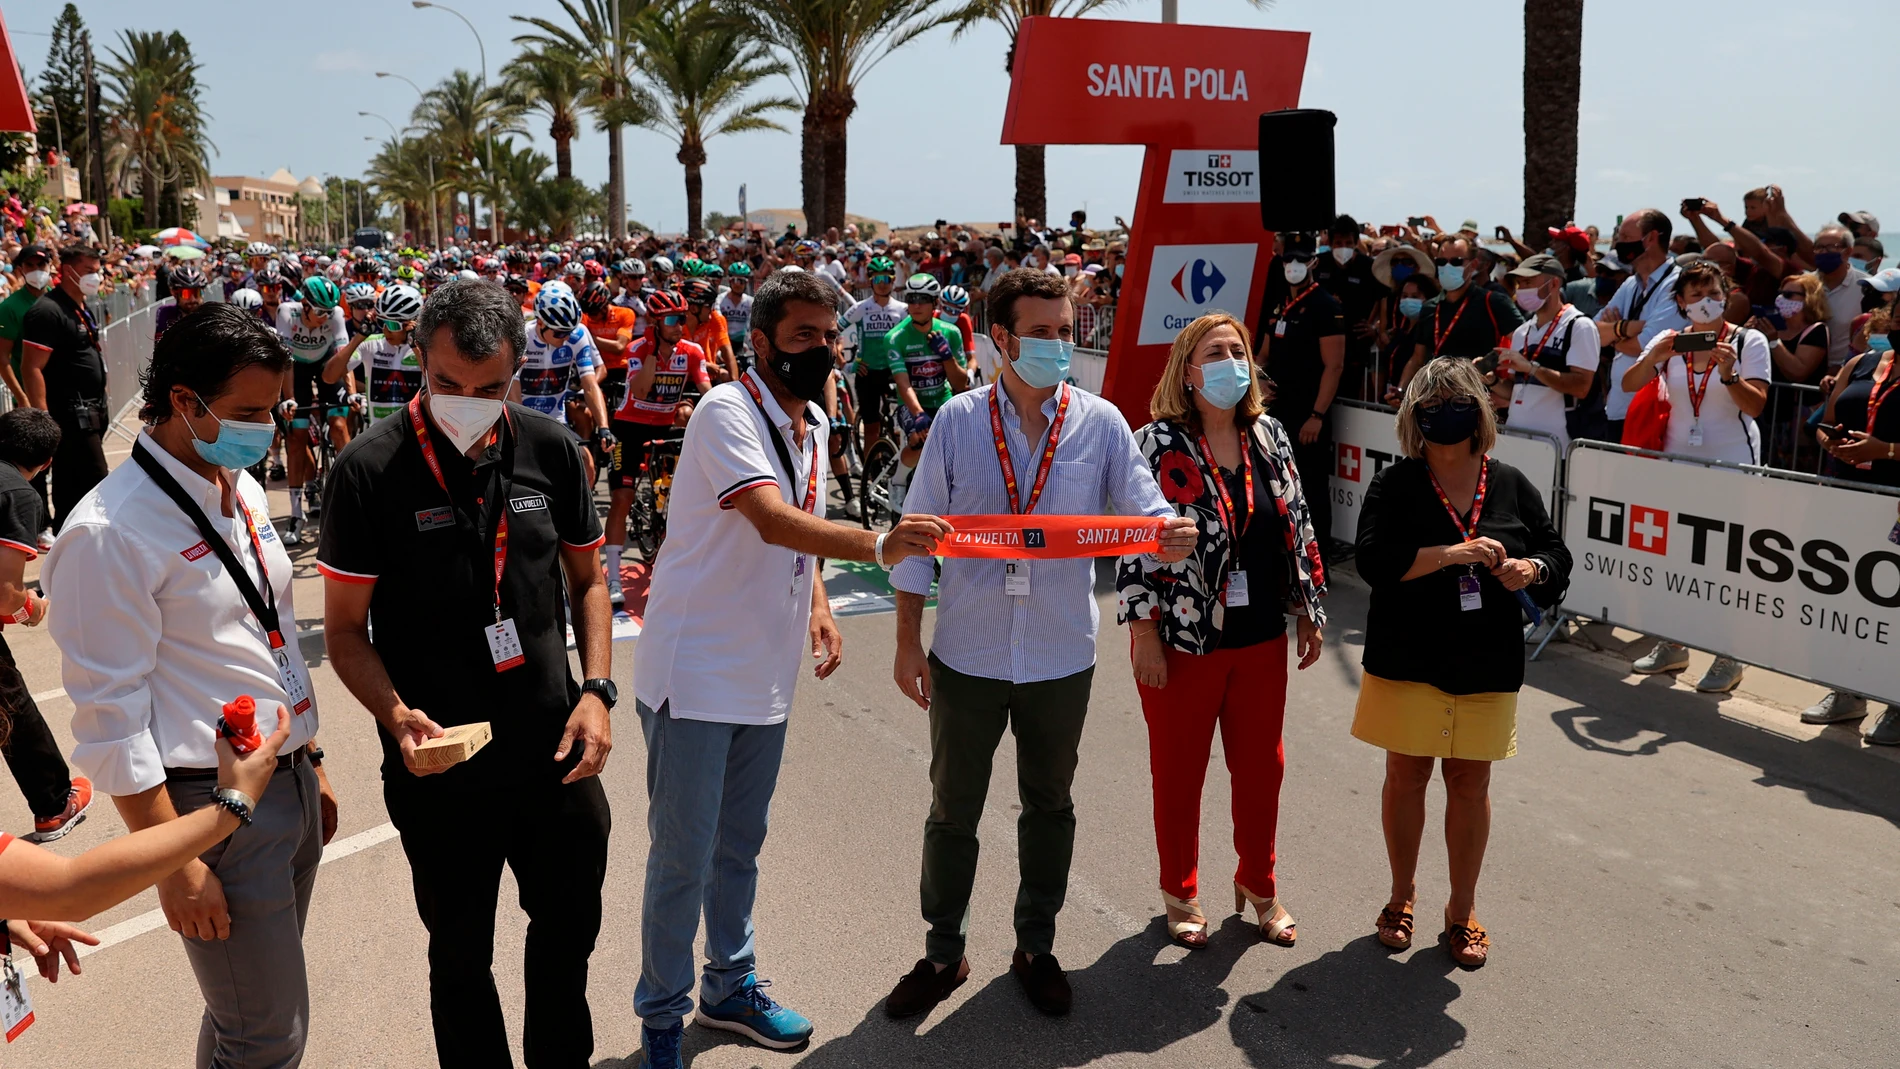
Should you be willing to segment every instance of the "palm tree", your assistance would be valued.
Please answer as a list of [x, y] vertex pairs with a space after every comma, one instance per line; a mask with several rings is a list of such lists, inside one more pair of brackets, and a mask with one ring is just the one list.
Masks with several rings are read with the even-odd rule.
[[208, 146], [197, 75], [201, 67], [192, 55], [189, 43], [179, 32], [120, 31], [122, 49], [107, 48], [113, 60], [103, 67], [112, 89], [111, 114], [107, 117], [117, 185], [129, 189], [131, 176], [136, 172], [142, 201], [142, 221], [148, 229], [159, 226], [162, 193], [169, 184], [174, 204], [182, 203], [182, 189], [203, 179], [208, 173]]
[[522, 226], [551, 239], [564, 241], [571, 238], [582, 221], [600, 216], [606, 207], [606, 197], [577, 179], [556, 179], [527, 187], [518, 203]]
[[397, 207], [401, 211], [404, 230], [419, 237], [426, 232], [428, 206], [437, 196], [439, 187], [430, 184], [429, 154], [432, 148], [420, 139], [408, 138], [402, 141], [386, 140], [368, 166], [365, 180], [374, 187], [377, 202]]
[[703, 204], [701, 170], [707, 159], [706, 140], [717, 135], [784, 128], [766, 116], [773, 112], [798, 110], [797, 102], [785, 96], [746, 100], [747, 94], [762, 80], [788, 72], [784, 64], [772, 58], [769, 48], [755, 39], [750, 29], [732, 20], [717, 17], [711, 3], [703, 0], [654, 10], [636, 26], [643, 80], [629, 100], [642, 110], [641, 124], [675, 138], [678, 146], [676, 157], [685, 169], [688, 235], [699, 236]]
[[947, 19], [937, 11], [939, 0], [722, 0], [730, 17], [744, 22], [779, 49], [796, 75], [794, 81], [804, 106], [801, 153], [804, 208], [808, 234], [844, 224], [846, 197], [847, 125], [856, 105], [855, 91], [864, 77], [886, 56]]
[[571, 144], [580, 131], [579, 116], [588, 87], [578, 63], [565, 52], [544, 47], [534, 47], [523, 52], [500, 71], [505, 96], [510, 104], [525, 111], [538, 111], [549, 119], [548, 134], [555, 145], [554, 164], [557, 178], [568, 179], [573, 175]]
[[1543, 234], [1546, 227], [1562, 227], [1573, 219], [1575, 209], [1583, 13], [1583, 0], [1524, 0], [1523, 115], [1524, 157], [1523, 182], [1524, 236]]
[[512, 219], [526, 193], [540, 183], [551, 162], [547, 156], [535, 150], [531, 144], [518, 149], [512, 139], [502, 139], [494, 144], [494, 162], [492, 168], [484, 171], [482, 192], [498, 210], [505, 208]]
[[630, 91], [630, 65], [635, 57], [630, 41], [633, 26], [644, 17], [653, 0], [555, 0], [566, 15], [568, 25], [537, 16], [515, 15], [511, 17], [540, 31], [516, 36], [513, 42], [567, 55], [573, 59], [589, 89], [584, 102], [599, 113], [603, 104], [611, 114], [600, 123], [608, 135], [609, 165], [607, 218], [610, 236], [617, 240], [625, 235], [625, 185], [621, 130], [625, 124], [623, 111], [612, 108], [613, 102], [626, 99]]
[[[483, 86], [482, 80], [459, 68], [422, 95], [411, 120], [440, 143], [449, 162], [447, 170], [467, 197], [471, 220], [475, 217], [474, 188], [484, 184], [483, 171], [491, 138], [502, 135], [526, 133], [519, 110], [509, 104], [501, 88]], [[496, 218], [497, 231], [502, 221]]]

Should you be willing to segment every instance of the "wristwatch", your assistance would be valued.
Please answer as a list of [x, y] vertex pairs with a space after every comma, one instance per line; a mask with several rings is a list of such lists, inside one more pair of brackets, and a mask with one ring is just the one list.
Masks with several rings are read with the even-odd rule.
[[595, 693], [609, 710], [613, 709], [617, 703], [617, 686], [611, 679], [603, 678], [591, 678], [584, 681], [581, 686], [583, 693]]
[[1740, 375], [1732, 377], [1725, 377], [1720, 379], [1721, 384], [1728, 386], [1739, 384], [1741, 381]]
[[306, 753], [309, 763], [314, 767], [321, 767], [325, 756], [324, 750], [313, 741], [306, 744]]

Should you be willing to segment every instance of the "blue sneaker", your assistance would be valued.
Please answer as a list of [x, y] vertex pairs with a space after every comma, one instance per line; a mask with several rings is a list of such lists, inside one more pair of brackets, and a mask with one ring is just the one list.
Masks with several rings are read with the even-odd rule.
[[749, 977], [745, 985], [737, 992], [716, 1005], [700, 1002], [696, 1019], [701, 1025], [741, 1034], [764, 1046], [774, 1049], [790, 1049], [805, 1043], [812, 1035], [812, 1025], [805, 1017], [778, 1004], [762, 991], [771, 981]]
[[677, 1023], [666, 1029], [658, 1029], [642, 1026], [643, 1040], [636, 1069], [683, 1069], [681, 1046], [683, 1026]]

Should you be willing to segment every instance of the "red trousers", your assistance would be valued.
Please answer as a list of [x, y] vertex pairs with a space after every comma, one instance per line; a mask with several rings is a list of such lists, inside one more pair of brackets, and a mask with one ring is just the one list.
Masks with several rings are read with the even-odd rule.
[[1283, 730], [1287, 681], [1287, 638], [1282, 638], [1245, 648], [1197, 655], [1166, 649], [1167, 685], [1159, 689], [1137, 684], [1149, 732], [1155, 828], [1159, 858], [1161, 891], [1185, 900], [1198, 897], [1198, 859], [1202, 792], [1216, 724], [1220, 730], [1231, 786], [1234, 841], [1240, 862], [1234, 880], [1258, 896], [1276, 896], [1274, 869], [1279, 796], [1285, 765]]

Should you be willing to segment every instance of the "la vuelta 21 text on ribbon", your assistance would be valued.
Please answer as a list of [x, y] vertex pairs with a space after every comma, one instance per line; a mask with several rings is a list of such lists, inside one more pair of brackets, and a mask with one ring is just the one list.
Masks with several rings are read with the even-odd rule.
[[1063, 559], [1157, 553], [1162, 518], [1101, 516], [1006, 515], [945, 516], [953, 531], [939, 543], [938, 554], [945, 557], [1012, 559]]

